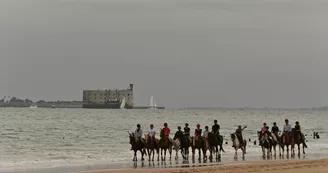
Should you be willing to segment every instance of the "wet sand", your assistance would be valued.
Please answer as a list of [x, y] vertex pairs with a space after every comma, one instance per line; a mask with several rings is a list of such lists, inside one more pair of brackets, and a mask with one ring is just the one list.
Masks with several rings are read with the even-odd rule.
[[237, 164], [228, 163], [221, 166], [208, 166], [204, 167], [184, 168], [164, 168], [142, 169], [134, 169], [120, 170], [98, 171], [88, 172], [91, 173], [149, 173], [190, 173], [194, 172], [201, 173], [209, 173], [207, 172], [219, 173], [264, 173], [268, 172], [273, 173], [295, 173], [293, 172], [302, 173], [326, 173], [328, 169], [328, 159], [319, 159], [317, 160], [301, 160], [303, 161], [295, 160], [288, 160], [266, 161], [254, 161], [244, 162], [241, 164], [235, 165]]

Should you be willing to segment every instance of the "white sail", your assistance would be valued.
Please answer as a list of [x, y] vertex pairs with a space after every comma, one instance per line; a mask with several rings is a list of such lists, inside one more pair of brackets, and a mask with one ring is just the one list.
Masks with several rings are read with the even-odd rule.
[[153, 96], [151, 96], [150, 101], [150, 106], [148, 107], [153, 108], [154, 106], [154, 101]]
[[120, 107], [120, 109], [125, 109], [125, 103], [126, 105], [125, 100], [125, 96], [122, 100]]
[[157, 106], [156, 101], [154, 101], [154, 107], [156, 110]]

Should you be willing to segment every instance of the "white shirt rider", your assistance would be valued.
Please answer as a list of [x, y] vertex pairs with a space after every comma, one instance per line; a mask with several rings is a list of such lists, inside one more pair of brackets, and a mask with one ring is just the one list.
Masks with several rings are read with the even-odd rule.
[[208, 135], [209, 131], [207, 130], [206, 129], [203, 133], [203, 137], [208, 138]]
[[156, 131], [153, 129], [151, 129], [149, 133], [150, 138], [151, 137], [154, 137], [156, 135]]
[[285, 124], [283, 128], [283, 131], [286, 132], [291, 132], [292, 130], [292, 128], [290, 124]]
[[139, 132], [138, 130], [138, 128], [135, 132], [135, 137], [137, 138], [141, 138], [143, 136], [143, 132], [142, 129], [139, 129]]

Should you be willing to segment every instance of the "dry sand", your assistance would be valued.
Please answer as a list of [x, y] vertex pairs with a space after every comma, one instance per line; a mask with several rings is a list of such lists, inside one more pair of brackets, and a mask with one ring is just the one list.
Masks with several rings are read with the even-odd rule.
[[116, 170], [108, 171], [94, 171], [89, 173], [193, 173], [191, 172], [198, 173], [210, 173], [208, 172], [215, 173], [328, 173], [328, 159], [322, 159], [320, 160], [309, 160], [299, 161], [291, 160], [269, 161], [247, 162], [243, 162], [239, 165], [234, 165], [228, 164], [221, 166], [196, 167], [192, 168], [165, 168], [143, 169]]

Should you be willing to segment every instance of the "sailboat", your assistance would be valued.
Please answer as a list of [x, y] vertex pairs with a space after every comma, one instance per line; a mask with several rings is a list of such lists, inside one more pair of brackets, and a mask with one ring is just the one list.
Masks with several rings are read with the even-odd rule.
[[36, 104], [34, 106], [33, 104], [29, 107], [32, 108], [38, 108]]
[[125, 96], [122, 100], [120, 107], [120, 109], [125, 109], [125, 104], [126, 104], [125, 100]]
[[153, 97], [154, 96], [151, 96], [149, 109], [156, 109], [157, 107], [156, 102]]

